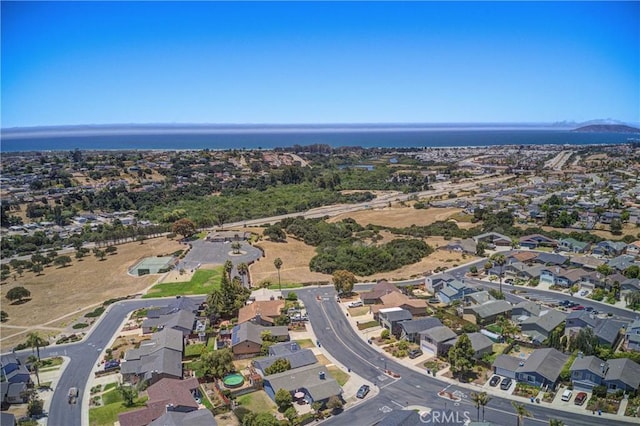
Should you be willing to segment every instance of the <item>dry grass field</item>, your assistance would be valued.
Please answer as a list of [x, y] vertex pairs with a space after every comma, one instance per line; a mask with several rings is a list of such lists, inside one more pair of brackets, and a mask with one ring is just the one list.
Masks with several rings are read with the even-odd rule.
[[[613, 235], [610, 231], [603, 229], [596, 229], [587, 231], [602, 238], [609, 239], [618, 240], [627, 235], [631, 235], [637, 237], [640, 235], [640, 229], [634, 225], [624, 224], [621, 235]], [[568, 228], [555, 228], [548, 226], [541, 226], [542, 229], [546, 231], [558, 231], [563, 233], [580, 232], [588, 232], [576, 229]], [[515, 225], [522, 228], [526, 228], [530, 226], [536, 226], [534, 225]]]
[[[139, 293], [156, 281], [158, 276], [133, 277], [127, 274], [127, 269], [142, 257], [168, 254], [180, 249], [181, 245], [176, 241], [163, 238], [147, 240], [144, 244], [130, 243], [117, 246], [117, 254], [107, 256], [103, 262], [90, 255], [79, 261], [74, 259], [72, 264], [64, 268], [53, 266], [47, 267], [39, 277], [29, 271], [15, 281], [11, 277], [0, 286], [0, 298], [2, 302], [2, 309], [8, 313], [10, 319], [0, 327], [2, 339], [20, 330], [13, 326], [27, 327], [56, 322], [58, 326], [61, 321], [53, 321], [63, 316], [84, 310], [87, 306], [101, 303], [107, 299]], [[9, 304], [5, 297], [6, 293], [15, 286], [23, 286], [31, 292], [31, 300], [19, 305]], [[2, 346], [6, 345], [3, 339]]]
[[346, 218], [351, 218], [363, 226], [370, 224], [392, 227], [407, 227], [412, 225], [423, 226], [428, 225], [437, 221], [446, 220], [451, 216], [462, 211], [462, 209], [456, 208], [445, 208], [415, 209], [412, 207], [395, 206], [380, 209], [362, 210], [362, 211], [346, 213], [329, 219], [329, 222], [334, 222], [342, 220]]

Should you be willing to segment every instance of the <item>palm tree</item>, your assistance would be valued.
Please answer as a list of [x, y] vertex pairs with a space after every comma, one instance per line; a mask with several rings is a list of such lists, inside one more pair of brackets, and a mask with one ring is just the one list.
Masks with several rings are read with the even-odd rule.
[[224, 264], [224, 270], [227, 275], [229, 280], [231, 280], [231, 272], [233, 268], [233, 263], [229, 260], [227, 260]]
[[485, 392], [481, 392], [478, 399], [479, 403], [482, 408], [482, 420], [484, 423], [485, 417], [485, 406], [490, 402], [492, 398]]
[[36, 347], [38, 361], [39, 359], [40, 361], [40, 355], [39, 350], [40, 346], [44, 346], [46, 342], [37, 332], [32, 332], [28, 334], [27, 339], [27, 343], [32, 349]]
[[472, 392], [470, 394], [470, 398], [477, 410], [477, 421], [480, 421], [480, 406], [481, 408], [480, 399], [480, 393]]
[[240, 263], [237, 266], [238, 273], [242, 276], [243, 280], [243, 284], [247, 284], [244, 281], [244, 277], [248, 275], [248, 265], [244, 262]]
[[564, 426], [564, 422], [562, 420], [556, 419], [550, 419], [549, 422], [549, 426]]
[[238, 241], [234, 241], [232, 244], [232, 249], [234, 254], [239, 254], [240, 252], [241, 247], [241, 243]]
[[526, 408], [524, 404], [521, 404], [514, 401], [511, 402], [511, 403], [516, 412], [517, 420], [517, 426], [522, 426], [524, 421], [524, 417], [528, 417], [532, 415], [531, 414]]
[[31, 368], [36, 376], [37, 380], [37, 384], [39, 388], [40, 386], [39, 372], [40, 364], [40, 360], [36, 357], [37, 356], [31, 355], [27, 358], [27, 363], [31, 364]]
[[506, 265], [506, 257], [502, 254], [498, 253], [491, 256], [491, 260], [493, 261], [494, 265], [499, 266], [500, 270], [499, 275], [499, 290], [502, 295], [502, 288], [503, 270], [505, 263]]
[[281, 287], [280, 270], [283, 264], [282, 260], [280, 258], [276, 258], [274, 261], [274, 266], [276, 267], [278, 274], [279, 291], [281, 292]]

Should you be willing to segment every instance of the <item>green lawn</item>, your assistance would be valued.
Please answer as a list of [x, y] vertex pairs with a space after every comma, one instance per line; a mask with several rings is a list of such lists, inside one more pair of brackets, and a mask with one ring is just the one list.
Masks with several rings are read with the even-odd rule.
[[311, 339], [302, 339], [300, 340], [296, 340], [295, 342], [299, 345], [301, 349], [309, 349], [315, 347], [315, 345]]
[[202, 354], [206, 347], [203, 343], [198, 343], [200, 344], [194, 344], [186, 345], [185, 348], [185, 357], [199, 356]]
[[276, 409], [276, 405], [268, 396], [265, 391], [261, 390], [247, 394], [241, 396], [237, 398], [237, 401], [240, 405], [253, 412], [259, 413], [266, 412], [271, 412]]
[[358, 323], [357, 327], [359, 330], [363, 330], [365, 329], [374, 327], [379, 326], [379, 323], [377, 321], [373, 320], [371, 321]]
[[330, 374], [337, 381], [340, 386], [344, 386], [345, 383], [349, 380], [350, 376], [350, 375], [346, 373], [336, 366], [333, 365], [326, 368]]
[[122, 402], [123, 399], [121, 394], [118, 390], [114, 389], [103, 393], [102, 396], [102, 400], [104, 405], [108, 405], [113, 404], [117, 402]]
[[205, 294], [209, 293], [214, 289], [219, 288], [223, 266], [212, 270], [208, 269], [200, 269], [194, 273], [192, 279], [188, 282], [163, 283], [153, 286], [143, 298], [166, 297], [181, 295], [188, 295]]
[[273, 284], [267, 287], [267, 288], [271, 290], [288, 289], [300, 288], [304, 287], [302, 284], [298, 283], [294, 283], [282, 282], [280, 286], [278, 283]]
[[108, 383], [103, 387], [103, 391], [105, 392], [111, 389], [115, 389], [117, 387], [117, 383]]
[[147, 397], [137, 398], [135, 405], [131, 407], [125, 407], [121, 401], [116, 402], [99, 407], [93, 408], [89, 410], [89, 424], [92, 426], [112, 426], [118, 419], [118, 414], [124, 412], [144, 407]]
[[39, 372], [43, 372], [52, 371], [56, 370], [60, 368], [64, 360], [60, 357], [53, 357], [55, 358], [50, 358], [42, 359], [42, 364], [39, 370]]

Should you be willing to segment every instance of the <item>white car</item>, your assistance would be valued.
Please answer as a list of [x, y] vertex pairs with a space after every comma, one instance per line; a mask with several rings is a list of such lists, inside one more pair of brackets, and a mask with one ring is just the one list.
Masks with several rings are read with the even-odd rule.
[[570, 390], [565, 390], [562, 395], [561, 398], [562, 401], [568, 401], [571, 399], [572, 395], [572, 391]]
[[363, 302], [361, 301], [352, 301], [354, 302], [350, 302], [347, 306], [350, 308], [360, 307], [363, 306]]

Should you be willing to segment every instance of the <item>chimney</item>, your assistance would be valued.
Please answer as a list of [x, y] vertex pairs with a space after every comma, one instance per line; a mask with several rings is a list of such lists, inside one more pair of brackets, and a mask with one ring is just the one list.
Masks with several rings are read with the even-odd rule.
[[295, 351], [299, 350], [299, 347], [297, 343], [296, 342], [292, 342], [290, 348], [291, 352], [295, 352]]
[[174, 405], [172, 404], [167, 404], [166, 407], [166, 412], [170, 412], [174, 411]]
[[325, 380], [325, 373], [324, 371], [320, 371], [319, 374], [319, 379], [321, 380]]
[[607, 363], [604, 362], [600, 364], [602, 375], [606, 374], [608, 367]]
[[579, 351], [577, 355], [579, 359], [580, 358], [583, 358], [583, 352], [581, 351]]

